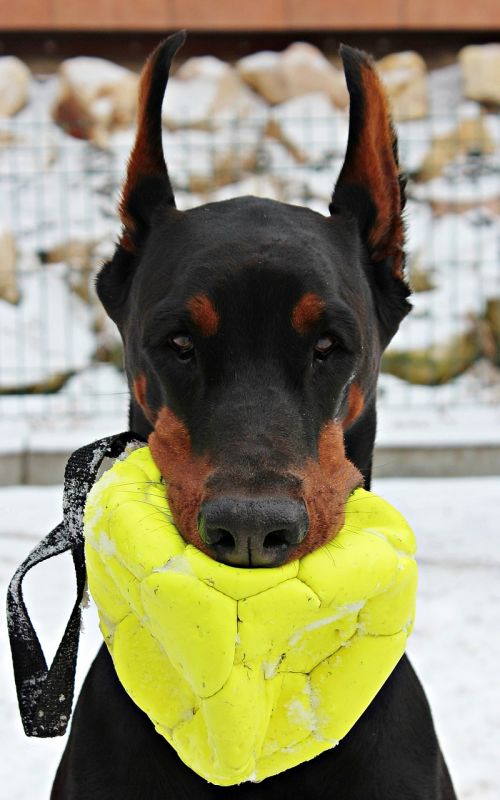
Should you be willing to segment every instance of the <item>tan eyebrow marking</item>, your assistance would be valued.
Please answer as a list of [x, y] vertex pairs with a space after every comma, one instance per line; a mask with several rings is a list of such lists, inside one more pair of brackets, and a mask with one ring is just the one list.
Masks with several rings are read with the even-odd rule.
[[292, 312], [292, 326], [299, 334], [304, 335], [310, 330], [319, 319], [325, 308], [325, 303], [319, 296], [310, 292], [304, 294], [302, 298], [297, 302]]
[[212, 336], [217, 332], [219, 324], [219, 315], [212, 302], [206, 295], [200, 293], [195, 295], [188, 301], [187, 306], [193, 321], [204, 336]]

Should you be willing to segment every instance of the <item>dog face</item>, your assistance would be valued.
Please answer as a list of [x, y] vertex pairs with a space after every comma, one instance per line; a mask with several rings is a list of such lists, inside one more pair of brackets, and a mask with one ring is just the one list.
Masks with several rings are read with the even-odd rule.
[[120, 206], [124, 232], [113, 259], [104, 266], [98, 278], [98, 295], [121, 331], [132, 398], [132, 422], [138, 433], [148, 437], [152, 453], [164, 476], [174, 520], [183, 536], [205, 552], [227, 563], [245, 566], [274, 566], [311, 551], [332, 537], [343, 525], [345, 500], [360, 482], [367, 465], [346, 457], [345, 442], [363, 435], [368, 410], [372, 411], [381, 354], [409, 308], [403, 273], [402, 192], [395, 141], [382, 88], [367, 55], [344, 47], [342, 53], [351, 100], [349, 140], [345, 162], [332, 197], [329, 218], [305, 208], [249, 197], [208, 204], [182, 213], [176, 209], [161, 144], [161, 107], [171, 60], [184, 37], [177, 33], [154, 51], [142, 73], [138, 131]]

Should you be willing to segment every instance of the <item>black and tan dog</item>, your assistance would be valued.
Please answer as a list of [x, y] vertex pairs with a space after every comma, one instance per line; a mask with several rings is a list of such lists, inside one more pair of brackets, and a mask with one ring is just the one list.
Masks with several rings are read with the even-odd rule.
[[[247, 197], [206, 205], [185, 212], [177, 211], [161, 145], [161, 107], [172, 57], [184, 39], [179, 33], [157, 47], [142, 74], [138, 132], [121, 201], [122, 237], [112, 260], [105, 265], [98, 278], [98, 295], [123, 336], [126, 370], [132, 392], [130, 428], [149, 442], [169, 488], [169, 499], [176, 523], [185, 538], [220, 561], [245, 566], [274, 566], [314, 550], [340, 530], [346, 498], [362, 482], [369, 489], [376, 422], [375, 397], [380, 356], [410, 308], [404, 274], [403, 184], [399, 171], [395, 138], [384, 93], [368, 56], [345, 47], [342, 54], [350, 97], [350, 130], [346, 158], [332, 197], [330, 216], [268, 200]], [[186, 767], [121, 688], [104, 646], [90, 670], [76, 708], [71, 734], [53, 787], [53, 800], [175, 800], [226, 797], [316, 800], [452, 800], [455, 796], [439, 747], [425, 695], [406, 656], [346, 738], [333, 750], [262, 783], [224, 789], [208, 784]]]

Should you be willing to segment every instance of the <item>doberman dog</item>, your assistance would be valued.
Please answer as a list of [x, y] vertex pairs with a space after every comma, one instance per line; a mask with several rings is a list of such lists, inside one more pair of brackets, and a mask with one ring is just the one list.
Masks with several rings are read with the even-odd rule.
[[[345, 500], [357, 485], [369, 488], [376, 423], [375, 396], [381, 355], [410, 308], [404, 273], [404, 183], [399, 170], [396, 139], [383, 89], [368, 55], [344, 46], [341, 51], [350, 99], [350, 128], [345, 161], [333, 192], [329, 216], [270, 200], [247, 197], [203, 205], [188, 211], [177, 211], [162, 148], [161, 109], [172, 57], [185, 39], [181, 32], [165, 40], [148, 59], [141, 78], [138, 129], [119, 208], [124, 229], [112, 260], [105, 264], [96, 281], [100, 300], [122, 334], [131, 398], [130, 427], [149, 444], [164, 477], [175, 522], [185, 539], [220, 561], [239, 566], [275, 566], [314, 550], [341, 529]], [[452, 800], [456, 796], [438, 744], [425, 694], [407, 658], [403, 658], [367, 710], [337, 747], [301, 765], [262, 782], [224, 789], [207, 783], [186, 767], [121, 687], [104, 645], [90, 670], [76, 707], [71, 733], [53, 787], [52, 800], [171, 800], [235, 797], [247, 800], [323, 800]]]

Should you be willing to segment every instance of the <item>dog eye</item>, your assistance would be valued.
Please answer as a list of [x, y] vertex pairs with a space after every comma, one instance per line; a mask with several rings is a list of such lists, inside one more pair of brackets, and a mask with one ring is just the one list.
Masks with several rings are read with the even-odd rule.
[[336, 348], [337, 344], [336, 340], [332, 336], [328, 334], [324, 334], [318, 338], [314, 346], [314, 354], [317, 359], [323, 359], [327, 356]]
[[194, 345], [190, 334], [180, 333], [168, 339], [170, 344], [180, 358], [186, 359], [190, 358], [194, 351]]

